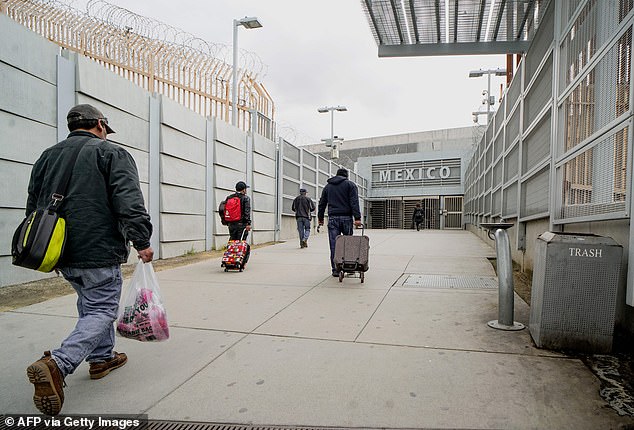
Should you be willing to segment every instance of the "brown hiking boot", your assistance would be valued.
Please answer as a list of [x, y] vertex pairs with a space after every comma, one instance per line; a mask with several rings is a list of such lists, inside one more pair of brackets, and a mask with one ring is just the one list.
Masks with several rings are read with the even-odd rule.
[[60, 370], [56, 363], [52, 357], [50, 351], [46, 351], [43, 357], [29, 366], [26, 370], [30, 382], [34, 384], [35, 390], [33, 398], [34, 403], [38, 410], [44, 414], [53, 416], [58, 415], [62, 408], [64, 400], [63, 386], [65, 386], [64, 379]]
[[89, 373], [91, 379], [99, 379], [109, 374], [111, 370], [121, 367], [126, 364], [127, 360], [127, 355], [124, 353], [118, 353], [115, 351], [113, 351], [114, 357], [108, 360], [101, 362], [96, 362], [90, 363]]

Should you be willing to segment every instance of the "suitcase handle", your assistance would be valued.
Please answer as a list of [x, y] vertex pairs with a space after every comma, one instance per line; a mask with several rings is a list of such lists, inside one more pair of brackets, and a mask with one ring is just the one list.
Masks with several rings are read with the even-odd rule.
[[[365, 226], [366, 225], [362, 223], [361, 226], [362, 231], [361, 233], [362, 237], [364, 234]], [[354, 230], [357, 230], [358, 228], [357, 229], [355, 225], [355, 228], [353, 230], [353, 236], [354, 234]]]

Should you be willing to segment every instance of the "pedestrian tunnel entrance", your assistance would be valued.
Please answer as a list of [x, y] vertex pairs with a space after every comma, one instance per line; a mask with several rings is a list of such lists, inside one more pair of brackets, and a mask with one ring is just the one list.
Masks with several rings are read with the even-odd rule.
[[425, 216], [422, 226], [423, 229], [463, 229], [463, 196], [426, 196], [417, 198], [408, 197], [399, 199], [375, 200], [368, 201], [367, 213], [368, 217], [367, 224], [374, 229], [385, 229], [389, 228], [402, 229], [414, 229], [413, 214], [416, 205], [420, 204]]

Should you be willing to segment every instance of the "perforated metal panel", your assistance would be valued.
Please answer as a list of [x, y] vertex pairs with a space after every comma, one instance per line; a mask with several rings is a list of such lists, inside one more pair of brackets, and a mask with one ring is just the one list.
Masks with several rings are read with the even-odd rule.
[[283, 190], [283, 194], [289, 196], [295, 196], [298, 194], [300, 185], [298, 181], [284, 178], [282, 184]]
[[498, 188], [492, 195], [492, 216], [496, 216], [501, 214], [501, 208], [502, 192], [502, 188]]
[[503, 204], [502, 217], [509, 218], [517, 215], [518, 211], [518, 204], [517, 183], [513, 183], [513, 184], [503, 189]]
[[494, 165], [493, 170], [492, 187], [494, 188], [500, 185], [502, 185], [503, 175], [503, 160], [501, 159]]
[[494, 119], [494, 128], [496, 136], [500, 130], [501, 130], [504, 123], [505, 114], [504, 105], [505, 104], [501, 104], [495, 114]]
[[513, 113], [510, 118], [506, 126], [505, 133], [506, 133], [505, 148], [509, 148], [519, 137], [520, 133], [520, 106], [518, 106]]
[[522, 183], [521, 192], [521, 197], [520, 216], [523, 217], [540, 214], [548, 212], [549, 206], [549, 198], [550, 194], [549, 185], [549, 179], [550, 173], [549, 169], [544, 169], [526, 181]]
[[491, 193], [490, 191], [484, 194], [484, 214], [490, 214], [491, 212]]
[[302, 173], [303, 177], [302, 182], [303, 184], [307, 183], [316, 184], [317, 178], [317, 176], [316, 171], [311, 169], [311, 168], [304, 166]]
[[597, 53], [610, 39], [617, 30], [619, 25], [632, 8], [632, 0], [622, 0], [606, 5], [604, 1], [590, 0], [584, 5], [583, 9], [566, 35], [564, 35], [560, 50], [560, 65], [561, 69], [559, 74], [560, 92], [563, 93], [571, 82], [580, 74], [585, 66], [593, 60]]
[[496, 159], [498, 155], [502, 153], [504, 148], [504, 133], [500, 133], [496, 138], [492, 147], [493, 149], [494, 147], [495, 157], [490, 159], [487, 158], [487, 167]]
[[551, 140], [551, 117], [550, 112], [541, 119], [537, 125], [524, 140], [522, 146], [523, 153], [522, 160], [522, 174], [526, 173], [534, 168], [550, 156]]
[[509, 87], [506, 95], [505, 95], [507, 106], [509, 110], [513, 109], [520, 95], [521, 91], [521, 80], [523, 72], [523, 67], [519, 67], [516, 71], [510, 86]]
[[322, 157], [320, 155], [318, 158], [319, 170], [325, 174], [328, 175], [330, 174], [330, 162]]
[[290, 161], [285, 159], [283, 162], [283, 174], [286, 176], [299, 180], [300, 178], [300, 166]]
[[284, 157], [292, 160], [298, 163], [300, 162], [300, 149], [285, 141], [284, 140], [283, 147]]
[[519, 157], [519, 146], [515, 146], [507, 155], [505, 158], [504, 171], [504, 183], [506, 183], [510, 180], [516, 177], [518, 173]]
[[493, 151], [494, 145], [490, 145], [487, 149], [485, 155], [485, 165], [487, 168], [491, 165], [493, 158]]
[[[544, 15], [544, 17], [539, 30], [536, 35], [526, 56], [525, 69], [526, 76], [525, 79], [525, 83], [527, 86], [533, 78], [538, 68], [540, 63], [552, 45], [554, 30], [554, 7], [555, 1], [551, 1]], [[551, 82], [552, 78], [549, 76], [547, 81]]]
[[610, 238], [588, 235], [558, 234], [547, 232], [539, 237], [536, 244], [536, 256], [533, 277], [530, 320], [529, 326], [531, 334], [538, 347], [554, 349], [570, 349], [596, 353], [611, 352], [613, 334], [617, 293], [621, 267], [622, 247]]
[[564, 151], [568, 151], [583, 142], [605, 126], [616, 119], [629, 113], [630, 109], [630, 70], [632, 33], [630, 28], [609, 50], [601, 59], [595, 67], [590, 70], [565, 99], [559, 110], [562, 127], [558, 133], [560, 144]]
[[524, 100], [524, 129], [528, 129], [546, 105], [552, 102], [552, 83], [553, 61], [551, 54], [540, 71], [536, 81], [534, 83], [530, 88]]
[[557, 215], [557, 219], [566, 219], [625, 211], [625, 205], [629, 182], [627, 174], [627, 157], [629, 138], [629, 126], [617, 130], [590, 149], [583, 152], [557, 169], [563, 177], [564, 185], [561, 211]]
[[317, 167], [316, 165], [317, 161], [317, 157], [313, 154], [310, 152], [306, 150], [302, 150], [302, 159], [304, 167], [311, 167], [314, 171]]

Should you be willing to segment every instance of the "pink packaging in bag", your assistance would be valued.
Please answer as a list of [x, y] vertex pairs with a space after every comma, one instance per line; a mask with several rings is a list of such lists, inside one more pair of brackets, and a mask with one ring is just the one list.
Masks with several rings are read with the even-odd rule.
[[[132, 295], [133, 291], [129, 291], [127, 299], [121, 306], [117, 323], [117, 331], [121, 336], [141, 341], [161, 341], [169, 338], [169, 327], [167, 321], [166, 313], [157, 291], [149, 288], [138, 288], [139, 281], [136, 270], [132, 282], [136, 294], [133, 301]], [[150, 282], [156, 283], [155, 277], [151, 276]], [[137, 266], [137, 270], [147, 269], [141, 266]], [[144, 275], [142, 281], [148, 281]]]

